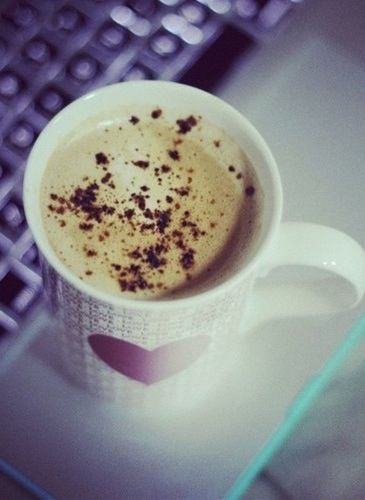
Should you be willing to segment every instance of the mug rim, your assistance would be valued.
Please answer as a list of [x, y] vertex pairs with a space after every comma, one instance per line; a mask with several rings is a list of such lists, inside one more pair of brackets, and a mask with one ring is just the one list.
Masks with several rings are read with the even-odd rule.
[[[23, 199], [26, 218], [34, 240], [45, 261], [65, 280], [80, 292], [100, 301], [114, 306], [135, 309], [151, 310], [184, 307], [208, 300], [225, 293], [250, 275], [263, 259], [273, 242], [278, 231], [282, 213], [282, 187], [277, 164], [266, 142], [258, 131], [247, 118], [227, 102], [201, 89], [177, 82], [144, 80], [146, 81], [121, 82], [96, 89], [80, 97], [65, 107], [52, 118], [39, 135], [33, 146], [26, 163], [23, 188]], [[132, 87], [162, 87], [193, 93], [220, 106], [240, 123], [244, 132], [260, 151], [265, 159], [266, 169], [270, 173], [274, 191], [272, 195], [274, 208], [272, 212], [270, 225], [259, 246], [254, 253], [241, 267], [234, 275], [208, 289], [189, 296], [179, 297], [171, 299], [138, 299], [121, 297], [107, 293], [81, 280], [60, 260], [51, 246], [46, 236], [42, 235], [43, 222], [36, 217], [36, 210], [32, 208], [34, 204], [33, 173], [42, 160], [42, 150], [41, 143], [58, 125], [73, 113], [81, 105], [89, 105], [91, 99], [102, 99], [104, 95]], [[74, 127], [70, 125], [69, 134]]]

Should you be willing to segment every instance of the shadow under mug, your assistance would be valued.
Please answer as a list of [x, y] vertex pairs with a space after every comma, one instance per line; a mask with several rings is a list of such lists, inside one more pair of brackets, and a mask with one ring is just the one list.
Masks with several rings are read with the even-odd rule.
[[[198, 387], [211, 385], [218, 374], [222, 354], [229, 351], [231, 336], [245, 328], [245, 315], [252, 296], [252, 289], [257, 279], [267, 275], [274, 268], [284, 266], [305, 266], [341, 279], [347, 285], [341, 288], [339, 282], [330, 290], [338, 289], [335, 302], [328, 300], [330, 289], [322, 287], [308, 307], [303, 309], [306, 314], [339, 310], [356, 305], [363, 297], [365, 286], [365, 254], [363, 248], [349, 236], [332, 228], [301, 222], [281, 222], [282, 208], [282, 188], [276, 163], [266, 143], [254, 127], [237, 111], [228, 104], [214, 96], [195, 88], [172, 82], [143, 81], [120, 83], [91, 92], [64, 108], [45, 128], [38, 138], [28, 159], [24, 184], [24, 202], [27, 219], [40, 253], [45, 287], [54, 314], [58, 337], [61, 342], [64, 363], [73, 380], [93, 394], [112, 399], [120, 399], [128, 405], [162, 396], [169, 399], [172, 395], [186, 401], [187, 392], [199, 397]], [[262, 227], [255, 251], [234, 275], [222, 283], [196, 295], [172, 300], [132, 300], [109, 295], [92, 287], [75, 276], [57, 257], [48, 240], [42, 221], [40, 202], [40, 185], [48, 160], [59, 143], [87, 118], [109, 109], [113, 110], [128, 105], [169, 107], [172, 103], [184, 116], [199, 114], [223, 130], [238, 143], [253, 164], [264, 193]], [[299, 293], [299, 300], [308, 305], [308, 286], [311, 290], [314, 285], [303, 282], [302, 292], [289, 292], [287, 300]], [[264, 308], [275, 298], [269, 288], [261, 297], [259, 307]]]

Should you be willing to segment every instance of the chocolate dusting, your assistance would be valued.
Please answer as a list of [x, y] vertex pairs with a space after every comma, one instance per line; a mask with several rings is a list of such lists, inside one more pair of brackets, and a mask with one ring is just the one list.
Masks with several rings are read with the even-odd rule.
[[186, 187], [175, 188], [174, 191], [181, 196], [188, 196], [190, 191], [190, 189], [187, 185]]
[[[95, 162], [103, 167], [97, 170], [102, 173], [97, 181], [84, 177], [82, 186], [76, 186], [68, 197], [52, 192], [50, 196], [52, 203], [48, 209], [55, 214], [71, 213], [79, 219], [78, 228], [85, 233], [85, 241], [90, 240], [82, 249], [88, 258], [98, 257], [106, 265], [110, 275], [119, 285], [121, 291], [135, 293], [142, 290], [165, 287], [156, 277], [164, 273], [169, 259], [174, 258], [178, 267], [177, 274], [181, 273], [187, 279], [192, 279], [194, 273], [189, 272], [196, 264], [195, 242], [208, 234], [201, 225], [198, 217], [193, 217], [194, 210], [185, 210], [184, 206], [185, 200], [176, 197], [188, 197], [193, 189], [194, 168], [185, 166], [176, 165], [166, 158], [158, 157], [157, 161], [148, 154], [135, 153], [149, 159], [130, 160], [133, 165], [144, 170], [151, 166], [150, 175], [157, 177], [153, 181], [156, 186], [166, 184], [172, 196], [157, 192], [161, 199], [154, 200], [154, 186], [146, 180], [136, 183], [137, 175], [131, 183], [135, 190], [128, 186], [128, 195], [122, 199], [117, 199], [115, 194], [111, 206], [103, 200], [110, 200], [110, 192], [106, 187], [115, 187], [108, 165], [115, 158], [101, 151], [95, 154]], [[174, 162], [181, 160], [179, 144], [183, 143], [181, 136], [190, 132], [198, 123], [198, 119], [191, 115], [186, 118], [176, 120], [177, 129], [172, 130], [173, 137], [169, 147], [177, 149], [167, 149], [167, 154]], [[106, 238], [118, 233], [118, 224], [124, 224], [127, 228], [125, 232], [125, 240], [137, 234], [142, 235], [137, 246], [122, 239], [120, 248], [121, 262], [115, 255], [112, 259], [108, 252]], [[156, 108], [151, 113], [151, 119], [158, 119], [161, 115], [163, 110]], [[252, 185], [245, 189], [246, 196], [252, 196], [256, 190]], [[108, 221], [107, 216], [114, 214], [116, 205], [120, 205], [114, 221]], [[129, 120], [134, 126], [141, 120], [133, 114]], [[93, 272], [88, 268], [83, 274], [90, 276]], [[235, 173], [235, 167], [229, 164], [228, 170]], [[219, 147], [221, 142], [215, 139], [214, 146]], [[176, 187], [176, 180], [181, 178], [180, 187]], [[103, 228], [113, 226], [110, 233]], [[212, 222], [210, 228], [216, 227], [216, 222]], [[193, 191], [193, 200], [197, 197]], [[181, 204], [173, 200], [179, 199]], [[147, 206], [151, 202], [152, 209]], [[107, 192], [106, 198], [102, 197]]]
[[84, 222], [79, 224], [79, 228], [83, 231], [91, 231], [93, 227], [93, 224], [91, 223], [86, 223]]
[[245, 194], [250, 197], [254, 195], [256, 190], [255, 191], [255, 187], [251, 185], [250, 185], [245, 188]]
[[58, 214], [64, 214], [68, 212], [78, 214], [83, 213], [86, 217], [85, 224], [80, 222], [80, 229], [87, 231], [91, 229], [92, 225], [90, 226], [86, 223], [92, 220], [100, 223], [105, 215], [112, 215], [115, 211], [114, 207], [103, 204], [99, 205], [97, 202], [99, 186], [95, 181], [84, 188], [80, 187], [77, 187], [68, 199], [53, 194], [52, 199], [58, 202], [58, 208], [53, 205], [48, 205], [49, 210]]
[[155, 210], [155, 212], [156, 224], [160, 233], [164, 233], [166, 228], [170, 225], [171, 219], [171, 210], [169, 209], [165, 211]]
[[148, 219], [153, 219], [153, 211], [152, 213], [151, 209], [147, 208], [143, 213], [144, 217]]
[[134, 250], [130, 252], [129, 252], [128, 256], [133, 259], [141, 259], [143, 256], [139, 249], [140, 248], [138, 248]]
[[124, 214], [126, 218], [130, 220], [133, 216], [135, 212], [135, 210], [133, 209], [125, 209]]
[[146, 231], [154, 231], [156, 226], [155, 225], [154, 223], [142, 223], [140, 227], [141, 232], [144, 233]]
[[152, 268], [157, 268], [161, 266], [162, 262], [161, 260], [154, 251], [153, 249], [149, 249], [147, 252], [147, 257], [146, 255], [147, 261]]
[[103, 152], [100, 152], [95, 154], [95, 158], [97, 165], [104, 165], [109, 163], [109, 161], [107, 157]]
[[132, 194], [132, 198], [140, 210], [145, 210], [146, 206], [146, 202], [145, 197], [141, 194]]
[[180, 160], [180, 155], [178, 151], [176, 150], [168, 150], [168, 154], [172, 160], [176, 161]]
[[151, 113], [151, 117], [154, 119], [156, 119], [160, 117], [162, 113], [162, 110], [158, 108], [154, 110]]
[[140, 168], [145, 169], [149, 167], [149, 161], [142, 160], [138, 160], [136, 161], [132, 161], [132, 163]]
[[132, 272], [128, 279], [125, 277], [119, 279], [118, 281], [122, 292], [126, 291], [133, 292], [137, 292], [137, 290], [143, 290], [152, 287], [147, 282], [140, 274], [136, 274]]
[[191, 131], [192, 128], [197, 125], [197, 119], [193, 116], [191, 115], [185, 119], [180, 119], [176, 120], [176, 124], [178, 125], [178, 131], [176, 131], [180, 134], [185, 134]]
[[191, 249], [187, 250], [189, 251], [183, 253], [180, 260], [181, 263], [183, 268], [186, 270], [192, 268], [195, 262], [194, 259], [194, 254], [195, 252]]
[[[191, 211], [184, 210], [182, 218], [179, 223], [181, 229], [173, 229], [169, 233], [168, 229], [172, 221], [173, 209], [169, 208], [165, 210], [159, 209], [152, 210], [146, 207], [142, 214], [147, 222], [143, 222], [134, 210], [127, 209], [124, 213], [129, 215], [129, 219], [136, 229], [143, 235], [146, 231], [157, 232], [160, 236], [156, 244], [138, 247], [128, 253], [128, 257], [136, 262], [126, 267], [116, 263], [111, 264], [112, 273], [116, 273], [116, 277], [121, 290], [135, 293], [141, 290], [153, 288], [154, 285], [150, 282], [151, 273], [163, 274], [168, 262], [165, 256], [173, 245], [179, 250], [179, 261], [181, 268], [186, 274], [186, 279], [188, 279], [186, 271], [192, 268], [195, 263], [195, 251], [188, 243], [191, 239], [196, 240], [206, 234], [191, 217]], [[143, 195], [133, 193], [130, 198], [139, 204], [144, 199]]]
[[108, 172], [101, 178], [101, 182], [105, 184], [111, 179], [112, 175], [110, 172]]

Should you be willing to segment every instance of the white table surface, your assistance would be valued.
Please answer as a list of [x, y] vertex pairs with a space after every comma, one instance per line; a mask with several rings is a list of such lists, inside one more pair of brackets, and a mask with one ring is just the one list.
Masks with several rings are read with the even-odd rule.
[[[272, 319], [269, 307], [254, 314], [263, 322], [250, 330], [237, 342], [235, 357], [211, 396], [186, 412], [145, 417], [124, 415], [118, 405], [101, 404], [68, 383], [59, 371], [52, 332], [48, 331], [16, 362], [0, 380], [0, 439], [1, 455], [22, 470], [58, 498], [220, 498], [279, 425], [298, 392], [321, 367], [330, 354], [343, 339], [350, 326], [364, 309], [363, 301], [357, 308], [348, 312], [325, 317]], [[282, 177], [285, 199], [284, 220], [305, 220], [334, 226], [348, 233], [364, 245], [365, 181], [364, 165], [365, 153], [365, 34], [360, 14], [365, 20], [365, 4], [359, 1], [309, 1], [284, 34], [260, 50], [249, 63], [243, 60], [236, 65], [216, 92], [245, 114], [262, 133], [276, 157]], [[0, 482], [0, 498], [6, 497], [6, 486]]]

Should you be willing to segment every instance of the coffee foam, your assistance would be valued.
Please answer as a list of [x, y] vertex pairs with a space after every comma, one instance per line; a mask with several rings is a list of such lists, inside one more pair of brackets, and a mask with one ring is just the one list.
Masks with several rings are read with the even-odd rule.
[[194, 294], [226, 278], [252, 250], [260, 224], [262, 193], [250, 162], [235, 142], [223, 132], [199, 116], [186, 116], [169, 109], [155, 107], [151, 108], [121, 108], [90, 119], [60, 144], [51, 157], [42, 181], [41, 200], [43, 220], [49, 240], [56, 254], [75, 275], [93, 286], [110, 294], [135, 298], [160, 298]]

